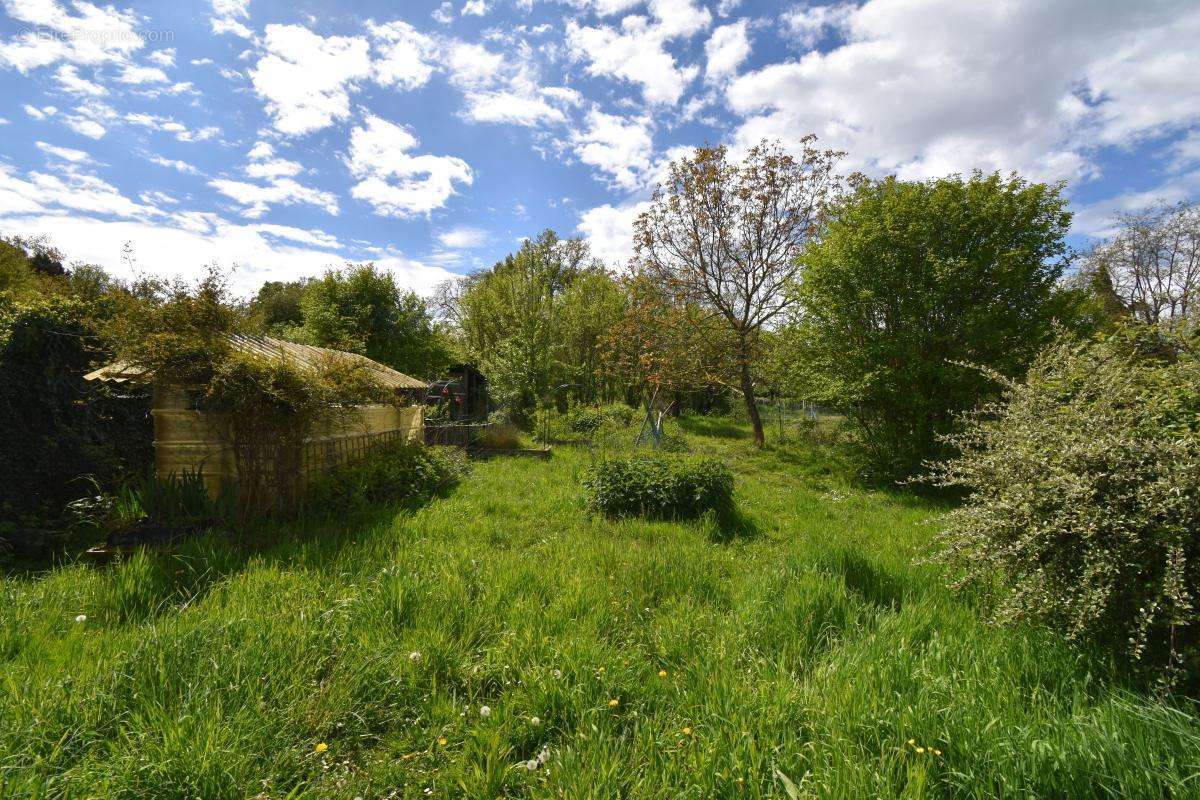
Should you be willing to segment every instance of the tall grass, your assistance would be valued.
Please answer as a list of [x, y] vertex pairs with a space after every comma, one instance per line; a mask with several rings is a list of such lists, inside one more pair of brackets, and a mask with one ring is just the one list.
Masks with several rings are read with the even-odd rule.
[[988, 627], [969, 604], [947, 594], [937, 573], [912, 561], [927, 548], [940, 508], [909, 496], [859, 491], [843, 482], [825, 455], [804, 445], [775, 446], [761, 453], [725, 430], [688, 435], [694, 452], [722, 457], [737, 474], [736, 501], [747, 522], [743, 536], [722, 537], [711, 522], [609, 521], [586, 514], [580, 482], [590, 460], [587, 450], [559, 447], [550, 461], [504, 459], [482, 462], [452, 494], [414, 511], [382, 508], [334, 523], [301, 522], [269, 532], [283, 543], [251, 553], [212, 539], [190, 540], [172, 555], [140, 555], [108, 571], [68, 566], [36, 579], [12, 577], [0, 586], [0, 794], [36, 797], [558, 797], [562, 798], [957, 797], [1200, 797], [1200, 723], [1188, 701], [1150, 697], [1097, 656], [1078, 652], [1035, 630]]

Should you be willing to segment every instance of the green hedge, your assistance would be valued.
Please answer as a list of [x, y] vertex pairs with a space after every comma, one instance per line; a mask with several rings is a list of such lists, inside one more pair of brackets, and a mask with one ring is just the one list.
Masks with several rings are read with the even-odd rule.
[[602, 461], [590, 471], [584, 483], [589, 507], [594, 511], [612, 517], [636, 515], [654, 518], [688, 518], [698, 516], [709, 510], [720, 512], [731, 509], [734, 479], [730, 470], [722, 463], [714, 459], [682, 460], [643, 455]]
[[305, 509], [310, 512], [342, 513], [388, 503], [428, 497], [456, 483], [469, 470], [465, 456], [460, 449], [448, 447], [425, 447], [414, 443], [387, 448], [363, 461], [342, 467], [321, 477], [311, 484], [305, 496]]

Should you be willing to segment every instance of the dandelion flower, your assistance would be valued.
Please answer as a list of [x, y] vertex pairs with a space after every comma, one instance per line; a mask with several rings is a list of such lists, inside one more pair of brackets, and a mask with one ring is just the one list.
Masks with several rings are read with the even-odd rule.
[[931, 751], [934, 755], [939, 756], [943, 755], [941, 754], [943, 753], [939, 750], [941, 749], [932, 748]]
[[86, 622], [87, 618], [86, 614], [79, 614], [74, 618], [76, 623], [82, 623]]
[[489, 717], [491, 713], [490, 706], [484, 705], [480, 707], [479, 713], [481, 717]]
[[532, 726], [539, 726], [541, 721], [539, 717], [535, 716], [531, 717], [529, 721]]
[[328, 745], [324, 742], [318, 742], [314, 748], [316, 753], [323, 753], [328, 749]]
[[536, 759], [529, 759], [525, 764], [526, 769], [530, 771], [534, 771], [538, 768], [538, 763]]
[[437, 741], [438, 745], [443, 746], [447, 745], [448, 741], [445, 737], [440, 737]]
[[562, 671], [559, 669], [555, 669], [552, 674], [556, 678], [561, 678], [562, 676]]
[[619, 704], [619, 699], [613, 698], [608, 701], [608, 706], [611, 708], [616, 708]]
[[669, 675], [668, 674], [667, 670], [664, 669], [660, 669], [657, 675], [661, 678], [665, 678]]
[[597, 673], [602, 674], [605, 672], [605, 667], [602, 666], [597, 669]]
[[919, 746], [915, 748], [915, 750], [918, 754], [922, 754], [925, 753], [925, 748], [920, 746]]
[[409, 660], [412, 662], [418, 662], [421, 658], [421, 653], [418, 651], [414, 651], [409, 654]]
[[684, 726], [682, 730], [683, 735], [688, 736], [692, 736], [692, 728]]
[[911, 738], [907, 740], [907, 744], [911, 746], [915, 746], [915, 739]]

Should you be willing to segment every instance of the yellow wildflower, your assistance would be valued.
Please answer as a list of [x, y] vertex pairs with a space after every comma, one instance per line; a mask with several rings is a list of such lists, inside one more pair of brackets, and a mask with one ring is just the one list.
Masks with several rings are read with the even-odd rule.
[[448, 740], [444, 737], [440, 737], [437, 741], [440, 746], [445, 746], [448, 742]]
[[323, 753], [328, 749], [328, 745], [324, 742], [320, 742], [315, 745], [315, 753]]
[[692, 734], [692, 728], [690, 727], [683, 727], [682, 730], [683, 735], [687, 736], [691, 736]]
[[616, 708], [619, 704], [619, 699], [614, 698], [609, 700], [608, 705], [611, 708]]
[[925, 752], [925, 748], [919, 746], [915, 748], [915, 749], [918, 754], [922, 754]]
[[668, 672], [664, 669], [659, 669], [661, 670], [657, 673], [660, 678], [664, 678], [668, 676]]

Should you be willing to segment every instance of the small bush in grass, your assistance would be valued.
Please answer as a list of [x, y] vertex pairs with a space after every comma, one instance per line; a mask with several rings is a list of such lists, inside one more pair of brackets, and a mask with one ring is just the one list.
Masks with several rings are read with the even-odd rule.
[[636, 515], [658, 518], [688, 518], [698, 516], [710, 510], [720, 513], [732, 508], [733, 475], [723, 463], [713, 459], [689, 460], [670, 460], [655, 456], [642, 455], [602, 461], [592, 469], [584, 483], [590, 509], [612, 517]]
[[1027, 618], [1042, 621], [1072, 639], [1099, 643], [1154, 668], [1200, 673], [1200, 638], [1195, 625], [1200, 578], [1200, 361], [1191, 341], [1154, 329], [1130, 328], [1084, 344], [1063, 339], [1037, 358], [1024, 382], [1003, 381], [1003, 400], [966, 417], [964, 432], [948, 438], [962, 454], [936, 468], [933, 481], [941, 486], [965, 487], [970, 493], [966, 503], [949, 515], [938, 558], [958, 571], [960, 585], [979, 584], [999, 592], [994, 614], [1000, 620]]
[[427, 497], [456, 483], [469, 469], [465, 455], [458, 447], [425, 447], [415, 443], [386, 448], [363, 461], [344, 466], [315, 480], [306, 493], [305, 506], [309, 511], [334, 513], [367, 508], [379, 504]]

